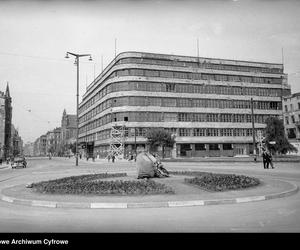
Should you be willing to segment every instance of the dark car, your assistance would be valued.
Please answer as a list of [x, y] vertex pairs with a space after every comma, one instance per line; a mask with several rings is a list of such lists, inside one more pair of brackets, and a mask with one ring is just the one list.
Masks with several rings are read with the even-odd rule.
[[25, 157], [17, 157], [13, 159], [12, 159], [11, 163], [11, 167], [13, 168], [17, 168], [20, 167], [25, 168], [27, 167], [27, 163]]

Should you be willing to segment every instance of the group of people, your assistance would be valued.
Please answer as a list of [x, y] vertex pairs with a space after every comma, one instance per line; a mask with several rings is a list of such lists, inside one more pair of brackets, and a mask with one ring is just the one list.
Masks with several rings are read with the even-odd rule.
[[113, 163], [114, 163], [116, 158], [115, 155], [110, 156], [109, 154], [107, 157], [109, 163], [111, 158], [112, 162]]
[[262, 152], [263, 164], [264, 169], [269, 169], [269, 165], [273, 170], [274, 168], [274, 166], [271, 152], [267, 150], [264, 148], [262, 148]]

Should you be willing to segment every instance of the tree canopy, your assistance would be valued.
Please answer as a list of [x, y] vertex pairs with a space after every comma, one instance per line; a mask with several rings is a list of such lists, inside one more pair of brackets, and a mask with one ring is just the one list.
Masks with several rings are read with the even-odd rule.
[[[285, 154], [289, 152], [297, 152], [297, 148], [296, 148], [291, 144], [289, 142], [285, 134], [284, 129], [283, 121], [275, 117], [271, 117], [266, 120], [265, 137], [265, 142], [268, 149], [274, 153]], [[271, 140], [275, 142], [275, 144], [270, 144]]]
[[150, 147], [150, 150], [154, 150], [155, 149], [159, 146], [161, 146], [163, 151], [163, 158], [164, 156], [164, 148], [167, 147], [173, 147], [175, 140], [174, 136], [169, 132], [161, 128], [151, 128], [153, 129], [149, 129], [146, 135], [147, 141]]

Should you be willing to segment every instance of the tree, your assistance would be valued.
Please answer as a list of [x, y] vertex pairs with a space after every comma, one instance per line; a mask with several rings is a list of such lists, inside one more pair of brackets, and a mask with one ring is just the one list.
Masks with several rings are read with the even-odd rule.
[[[285, 134], [284, 129], [283, 121], [275, 117], [271, 117], [266, 120], [265, 137], [265, 142], [268, 149], [274, 153], [285, 154], [289, 152], [297, 152], [297, 148], [296, 148], [291, 144], [289, 142]], [[269, 142], [273, 142], [274, 140], [275, 144]]]
[[76, 142], [72, 143], [69, 144], [69, 150], [70, 148], [72, 152], [75, 156], [76, 152]]
[[160, 146], [162, 147], [162, 158], [164, 158], [165, 147], [173, 147], [175, 140], [174, 136], [169, 132], [161, 128], [151, 128], [153, 129], [149, 129], [146, 135], [147, 141], [150, 147], [150, 150], [156, 150], [157, 147]]

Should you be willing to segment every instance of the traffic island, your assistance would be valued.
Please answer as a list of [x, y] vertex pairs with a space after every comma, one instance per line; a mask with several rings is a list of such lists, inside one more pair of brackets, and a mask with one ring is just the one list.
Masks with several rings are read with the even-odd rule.
[[[170, 178], [155, 178], [155, 180], [137, 180], [135, 175], [119, 173], [113, 177], [102, 173], [101, 179], [94, 179], [95, 175], [78, 176], [75, 178], [84, 178], [92, 183], [103, 181], [102, 177], [105, 176], [105, 182], [112, 184], [112, 182], [126, 183], [128, 190], [133, 190], [131, 185], [127, 185], [133, 181], [143, 183], [150, 183], [155, 182], [160, 187], [164, 186], [168, 190], [173, 192], [166, 192], [156, 193], [150, 192], [138, 195], [134, 192], [123, 194], [118, 193], [97, 195], [92, 193], [88, 194], [87, 193], [81, 194], [75, 193], [71, 194], [61, 193], [50, 193], [37, 192], [31, 188], [26, 188], [26, 185], [19, 185], [3, 189], [1, 193], [1, 200], [15, 204], [57, 208], [130, 208], [165, 207], [196, 206], [241, 203], [266, 200], [283, 197], [294, 194], [298, 191], [298, 187], [291, 183], [285, 181], [268, 179], [260, 179], [258, 184], [234, 190], [222, 188], [222, 181], [236, 185], [232, 178], [228, 179], [231, 175], [215, 174], [211, 178], [211, 173], [201, 172], [184, 172], [170, 172]], [[216, 178], [219, 180], [218, 185], [212, 185], [219, 188], [219, 191], [207, 190], [208, 184], [203, 187], [188, 183], [185, 181], [195, 178], [201, 179], [201, 175], [207, 181]], [[48, 181], [48, 183], [58, 183], [58, 186], [64, 184], [67, 186], [74, 180], [74, 176], [64, 178]], [[257, 178], [246, 176], [234, 176], [240, 180], [240, 183], [256, 183]]]

